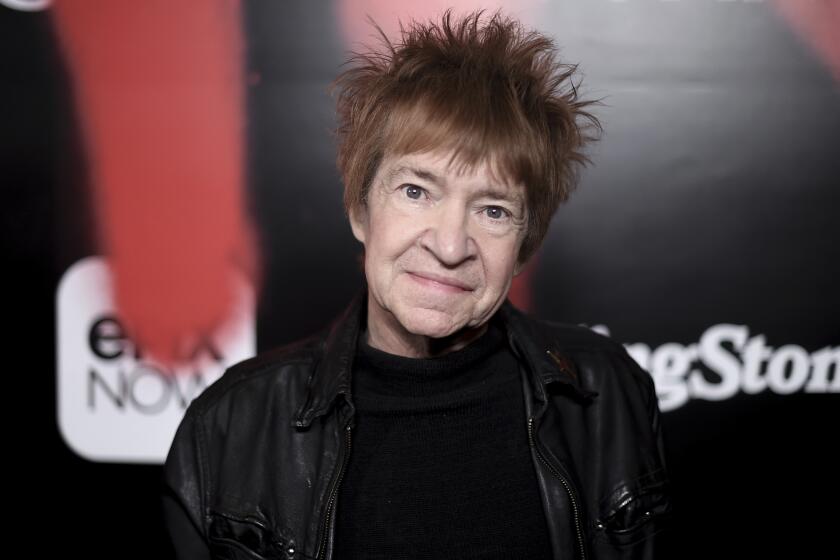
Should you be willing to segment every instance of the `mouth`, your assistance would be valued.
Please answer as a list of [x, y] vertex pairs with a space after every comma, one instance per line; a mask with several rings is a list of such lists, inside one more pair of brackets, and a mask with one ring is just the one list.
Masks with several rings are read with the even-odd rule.
[[427, 287], [433, 288], [451, 293], [462, 293], [472, 291], [472, 288], [465, 283], [457, 279], [447, 278], [433, 273], [417, 272], [413, 272], [407, 271], [410, 277], [417, 282]]

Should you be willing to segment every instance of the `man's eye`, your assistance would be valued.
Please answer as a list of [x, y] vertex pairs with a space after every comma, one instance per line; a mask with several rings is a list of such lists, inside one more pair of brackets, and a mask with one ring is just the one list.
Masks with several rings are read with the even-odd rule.
[[406, 195], [410, 198], [415, 200], [419, 200], [423, 195], [424, 189], [415, 185], [408, 184], [410, 185], [404, 185], [403, 189]]
[[487, 216], [495, 220], [506, 218], [509, 214], [507, 210], [499, 206], [489, 206], [485, 209], [487, 213]]

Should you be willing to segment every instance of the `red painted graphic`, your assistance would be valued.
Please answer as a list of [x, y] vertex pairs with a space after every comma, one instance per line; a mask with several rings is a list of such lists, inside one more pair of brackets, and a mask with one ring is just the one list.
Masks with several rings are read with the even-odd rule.
[[113, 270], [117, 307], [132, 336], [150, 355], [169, 365], [189, 358], [185, 349], [195, 346], [189, 342], [223, 323], [230, 312], [235, 296], [231, 265], [243, 266], [250, 277], [258, 278], [252, 231], [243, 214], [243, 43], [240, 33], [239, 2], [229, 0], [191, 1], [145, 0], [141, 2], [65, 0], [54, 5], [54, 18], [74, 83], [91, 169], [100, 248]]

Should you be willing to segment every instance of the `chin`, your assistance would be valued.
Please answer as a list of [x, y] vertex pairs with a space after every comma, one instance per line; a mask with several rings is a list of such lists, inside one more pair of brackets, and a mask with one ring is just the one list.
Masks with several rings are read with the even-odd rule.
[[406, 310], [404, 317], [400, 317], [400, 322], [405, 329], [412, 334], [426, 336], [433, 338], [442, 338], [451, 334], [459, 330], [463, 325], [454, 320], [449, 314], [439, 311], [424, 309], [417, 309]]

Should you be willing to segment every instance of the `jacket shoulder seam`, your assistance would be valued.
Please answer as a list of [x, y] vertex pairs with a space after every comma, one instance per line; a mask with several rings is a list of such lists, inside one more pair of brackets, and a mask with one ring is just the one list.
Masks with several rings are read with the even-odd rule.
[[236, 378], [229, 380], [226, 384], [209, 393], [210, 388], [199, 396], [199, 399], [206, 394], [202, 404], [202, 411], [207, 410], [211, 408], [221, 399], [230, 394], [248, 382], [267, 375], [276, 374], [280, 373], [286, 366], [301, 365], [309, 365], [314, 364], [314, 360], [310, 359], [297, 359], [275, 364], [267, 364], [253, 371], [238, 371], [231, 369], [226, 370], [225, 375], [229, 373]]
[[[622, 344], [610, 337], [600, 333], [586, 326], [544, 319], [532, 318], [535, 322], [551, 336], [560, 345], [562, 349], [577, 350], [597, 349], [621, 352], [625, 350]], [[576, 336], [578, 340], [567, 340], [571, 336]]]
[[[267, 375], [280, 374], [287, 366], [300, 365], [306, 365], [309, 369], [313, 369], [318, 360], [318, 353], [323, 342], [319, 337], [310, 337], [305, 339], [261, 353], [232, 365], [227, 368], [221, 377], [195, 399], [203, 412], [211, 408], [220, 400], [246, 383]], [[312, 375], [310, 370], [307, 375]]]

